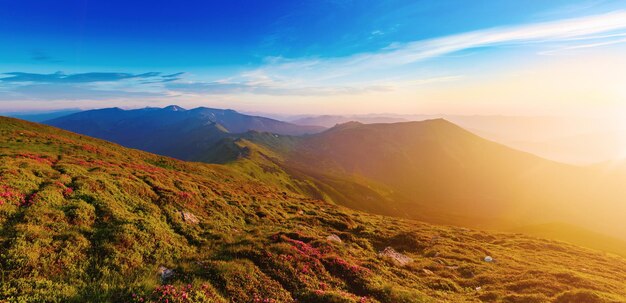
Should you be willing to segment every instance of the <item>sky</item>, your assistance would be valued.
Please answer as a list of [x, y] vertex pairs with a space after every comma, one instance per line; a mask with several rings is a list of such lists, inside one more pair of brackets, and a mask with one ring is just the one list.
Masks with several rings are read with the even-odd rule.
[[500, 115], [617, 115], [626, 118], [626, 1], [574, 0], [496, 0], [454, 1], [450, 0], [410, 1], [391, 0], [177, 1], [64, 1], [0, 0], [0, 112], [37, 111], [70, 108], [84, 109], [110, 107], [134, 108], [175, 104], [185, 107], [202, 106], [284, 114], [362, 114], [366, 113]]

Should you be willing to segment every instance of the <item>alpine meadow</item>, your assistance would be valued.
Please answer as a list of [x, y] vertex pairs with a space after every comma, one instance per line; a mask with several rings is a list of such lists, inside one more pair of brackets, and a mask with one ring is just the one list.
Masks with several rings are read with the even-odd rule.
[[473, 302], [518, 303], [626, 303], [626, 30], [626, 4], [623, 0], [385, 1], [361, 0], [182, 1], [0, 0], [0, 51], [0, 303], [54, 302], [251, 303], [406, 303]]

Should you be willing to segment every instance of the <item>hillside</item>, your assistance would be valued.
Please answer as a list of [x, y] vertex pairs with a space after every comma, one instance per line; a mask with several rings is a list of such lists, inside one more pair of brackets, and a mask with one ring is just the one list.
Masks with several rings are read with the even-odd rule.
[[345, 116], [333, 115], [312, 116], [300, 117], [289, 122], [304, 125], [318, 125], [330, 128], [338, 124], [355, 121], [367, 124], [378, 123], [390, 123], [427, 120], [432, 119], [443, 118], [486, 139], [500, 143], [517, 150], [528, 152], [541, 157], [563, 163], [578, 165], [587, 165], [600, 162], [620, 159], [623, 155], [625, 133], [619, 120], [588, 117], [540, 116], [461, 115], [409, 115], [387, 114], [371, 115], [349, 115]]
[[580, 227], [568, 224], [558, 223], [548, 223], [546, 224], [541, 224], [528, 226], [524, 226], [516, 228], [511, 231], [544, 238], [556, 239], [577, 245], [587, 247], [591, 247], [602, 251], [613, 252], [619, 254], [624, 257], [626, 257], [626, 241], [613, 237], [608, 236], [584, 229]]
[[[0, 265], [1, 269], [0, 301], [16, 302], [390, 302], [623, 302], [626, 298], [626, 260], [563, 243], [527, 237], [519, 234], [491, 233], [467, 229], [439, 226], [363, 213], [304, 197], [285, 188], [262, 183], [241, 172], [242, 167], [188, 163], [122, 147], [118, 145], [41, 125], [8, 118], [0, 118]], [[494, 257], [495, 262], [484, 262], [486, 256]]]
[[[162, 109], [154, 108], [126, 111], [119, 109], [88, 111], [49, 122], [74, 131], [113, 141], [122, 145], [186, 160], [214, 163], [238, 163], [244, 173], [256, 172], [253, 177], [263, 179], [309, 197], [371, 213], [422, 220], [427, 222], [505, 231], [532, 225], [562, 222], [626, 241], [626, 225], [620, 215], [626, 208], [619, 198], [626, 195], [626, 189], [621, 184], [624, 176], [592, 168], [564, 165], [515, 150], [477, 136], [443, 119], [386, 124], [364, 124], [353, 122], [338, 125], [324, 132], [305, 136], [291, 136], [274, 133], [280, 128], [274, 124], [291, 127], [286, 123], [260, 117], [246, 116], [230, 111], [201, 108], [189, 110], [172, 106]], [[268, 171], [279, 172], [280, 177], [267, 178]], [[271, 129], [267, 132], [246, 129], [253, 126], [259, 129]], [[610, 252], [626, 255], [624, 250]]]
[[[575, 167], [546, 160], [481, 138], [445, 120], [440, 119], [428, 121], [387, 124], [364, 124], [353, 122], [340, 125], [322, 133], [301, 138], [288, 149], [282, 149], [279, 157], [269, 157], [294, 178], [311, 182], [326, 194], [327, 200], [359, 210], [375, 213], [422, 220], [429, 222], [503, 230], [538, 224], [565, 222], [626, 240], [626, 226], [620, 215], [626, 207], [620, 200], [626, 193], [621, 183], [624, 179], [622, 175], [592, 168]], [[259, 143], [271, 149], [275, 144]]]
[[215, 143], [231, 134], [244, 133], [250, 130], [262, 131], [287, 135], [299, 135], [319, 132], [325, 128], [314, 126], [302, 126], [262, 117], [245, 115], [232, 110], [211, 109], [201, 107], [189, 110], [176, 106], [170, 106], [163, 108], [151, 108], [128, 110], [113, 108], [85, 111], [50, 120], [44, 123], [78, 133], [114, 142], [125, 146], [186, 160], [191, 159], [211, 148]]

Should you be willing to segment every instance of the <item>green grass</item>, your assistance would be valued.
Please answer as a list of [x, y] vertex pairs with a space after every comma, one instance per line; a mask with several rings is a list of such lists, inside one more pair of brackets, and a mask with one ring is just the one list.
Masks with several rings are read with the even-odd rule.
[[[227, 165], [188, 163], [125, 148], [106, 142], [15, 119], [0, 118], [0, 194], [0, 227], [0, 302], [141, 302], [221, 302], [400, 302], [626, 302], [626, 260], [573, 245], [515, 234], [488, 232], [429, 224], [363, 213], [303, 196], [307, 181], [295, 181], [269, 167], [259, 168], [258, 162]], [[403, 267], [377, 253], [389, 245], [414, 261]], [[175, 271], [172, 277], [162, 280], [158, 273], [160, 265]], [[194, 215], [199, 222], [184, 221], [182, 211]], [[482, 260], [488, 254], [497, 261], [489, 264]], [[343, 242], [326, 240], [332, 234], [339, 236]]]

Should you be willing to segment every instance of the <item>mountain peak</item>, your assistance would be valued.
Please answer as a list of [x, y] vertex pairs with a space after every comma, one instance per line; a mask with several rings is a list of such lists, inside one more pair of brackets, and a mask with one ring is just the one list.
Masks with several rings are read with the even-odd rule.
[[331, 129], [346, 129], [351, 128], [358, 127], [363, 125], [363, 123], [356, 121], [351, 121], [343, 123], [338, 123]]
[[183, 111], [187, 110], [179, 106], [175, 105], [170, 105], [164, 108], [163, 109], [163, 110], [176, 111]]

